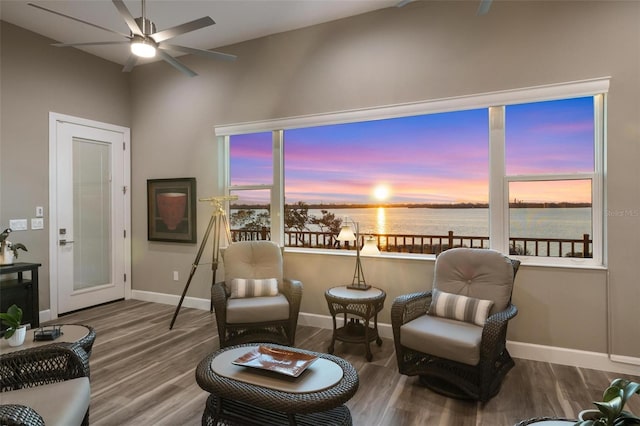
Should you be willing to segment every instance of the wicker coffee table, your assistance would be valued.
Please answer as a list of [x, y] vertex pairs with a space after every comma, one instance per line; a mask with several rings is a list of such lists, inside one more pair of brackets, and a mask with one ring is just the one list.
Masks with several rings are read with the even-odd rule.
[[[327, 425], [352, 425], [350, 410], [343, 404], [356, 393], [359, 383], [357, 372], [349, 362], [336, 356], [271, 344], [244, 344], [221, 349], [204, 358], [199, 364], [196, 370], [196, 380], [200, 387], [211, 394], [207, 400], [202, 419], [202, 425]], [[258, 347], [262, 346], [279, 350], [294, 351], [301, 354], [319, 357], [306, 371], [296, 378], [235, 365], [230, 362]], [[325, 374], [331, 370], [335, 374]]]

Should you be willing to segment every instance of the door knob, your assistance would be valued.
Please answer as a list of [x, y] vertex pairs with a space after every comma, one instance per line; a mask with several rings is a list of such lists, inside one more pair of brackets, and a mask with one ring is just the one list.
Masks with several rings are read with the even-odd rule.
[[59, 239], [59, 244], [60, 246], [64, 246], [68, 244], [74, 243], [74, 241], [70, 240], [69, 241], [65, 239], [61, 239], [60, 241]]

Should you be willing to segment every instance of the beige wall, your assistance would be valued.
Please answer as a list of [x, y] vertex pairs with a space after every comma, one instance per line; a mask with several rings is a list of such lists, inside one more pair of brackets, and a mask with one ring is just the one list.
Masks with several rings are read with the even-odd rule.
[[[510, 340], [607, 353], [607, 286], [610, 286], [613, 353], [640, 358], [640, 338], [637, 316], [632, 314], [640, 301], [634, 262], [638, 254], [640, 202], [637, 177], [640, 83], [640, 4], [629, 2], [554, 2], [496, 2], [487, 16], [475, 17], [475, 5], [462, 2], [415, 2], [402, 9], [391, 8], [349, 19], [250, 41], [223, 50], [240, 56], [236, 63], [217, 63], [194, 57], [183, 58], [201, 76], [187, 80], [164, 64], [153, 64], [135, 69], [132, 84], [134, 136], [134, 168], [133, 173], [134, 285], [136, 289], [179, 294], [184, 284], [171, 281], [171, 270], [178, 269], [186, 274], [198, 248], [146, 242], [145, 179], [175, 176], [196, 176], [199, 196], [217, 194], [217, 150], [213, 127], [219, 125], [410, 102], [607, 76], [612, 76], [609, 100], [608, 207], [611, 211], [632, 211], [631, 215], [608, 218], [610, 271], [522, 266], [513, 297], [521, 312], [508, 331]], [[328, 315], [323, 296], [326, 287], [343, 283], [352, 276], [353, 258], [288, 252], [286, 256], [286, 274], [304, 280], [303, 312]], [[366, 259], [364, 268], [370, 280], [387, 291], [388, 299], [380, 321], [389, 322], [389, 309], [394, 296], [430, 286], [434, 263], [428, 260]], [[188, 294], [207, 299], [211, 274], [206, 265], [200, 268]], [[199, 228], [202, 233], [211, 208], [199, 204]], [[162, 149], [151, 161], [142, 161], [161, 145]]]
[[[132, 217], [133, 289], [180, 295], [185, 281], [172, 282], [173, 269], [186, 278], [199, 246], [150, 242], [146, 238], [146, 179], [196, 176], [199, 196], [219, 194], [218, 150], [213, 127], [217, 125], [362, 108], [602, 77], [612, 76], [608, 108], [607, 194], [608, 212], [608, 271], [522, 266], [513, 296], [521, 312], [510, 327], [509, 338], [514, 341], [607, 353], [609, 335], [612, 353], [640, 358], [640, 330], [636, 313], [640, 295], [635, 265], [640, 253], [640, 193], [638, 186], [640, 99], [640, 2], [495, 2], [488, 16], [475, 17], [475, 2], [414, 2], [401, 9], [392, 8], [340, 21], [242, 43], [222, 50], [240, 56], [236, 63], [223, 63], [187, 56], [183, 61], [201, 75], [189, 80], [162, 62], [138, 67], [131, 74], [131, 114], [127, 115], [132, 127]], [[286, 252], [286, 275], [304, 280], [303, 312], [328, 315], [323, 296], [325, 288], [350, 280], [354, 259], [349, 257]], [[387, 323], [392, 299], [399, 294], [430, 287], [434, 262], [414, 259], [366, 258], [363, 264], [369, 280], [387, 291], [388, 299], [380, 320]], [[188, 296], [207, 298], [212, 274], [207, 264], [199, 267]], [[210, 206], [198, 203], [199, 239], [207, 224]], [[40, 183], [46, 196], [46, 175]], [[3, 170], [3, 192], [8, 184]], [[2, 192], [3, 208], [8, 197]], [[3, 109], [5, 79], [3, 75]]]
[[48, 156], [49, 136], [49, 112], [55, 112], [128, 127], [130, 123], [130, 108], [128, 76], [120, 72], [121, 66], [86, 54], [75, 49], [61, 49], [49, 46], [53, 41], [5, 22], [1, 22], [0, 87], [0, 228], [8, 227], [9, 220], [35, 217], [36, 206], [43, 206], [45, 210], [45, 230], [15, 231], [11, 241], [24, 243], [29, 251], [20, 253], [19, 261], [40, 263], [40, 310], [49, 308], [49, 222], [49, 160]]

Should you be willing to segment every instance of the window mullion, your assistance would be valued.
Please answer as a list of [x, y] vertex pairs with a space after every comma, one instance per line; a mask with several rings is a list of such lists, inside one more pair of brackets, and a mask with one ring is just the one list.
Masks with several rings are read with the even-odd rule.
[[592, 254], [594, 262], [598, 264], [606, 264], [605, 252], [607, 252], [605, 248], [604, 228], [605, 196], [606, 188], [604, 184], [606, 173], [605, 143], [606, 133], [606, 94], [602, 94], [594, 96], [594, 140], [595, 144], [594, 159], [594, 168], [595, 174], [592, 185], [592, 221], [593, 231]]
[[267, 190], [271, 191], [274, 185], [258, 184], [256, 185], [233, 185], [229, 186], [229, 190], [231, 191], [248, 190]]
[[271, 239], [283, 248], [284, 244], [284, 166], [283, 143], [283, 130], [277, 130], [272, 132], [272, 137], [273, 179], [273, 187], [271, 193]]
[[217, 168], [218, 174], [218, 178], [217, 180], [218, 184], [217, 193], [223, 193], [228, 196], [230, 193], [230, 153], [230, 136], [218, 136], [218, 156], [224, 160], [219, 163], [219, 167]]
[[509, 176], [505, 179], [509, 182], [520, 182], [543, 181], [572, 180], [592, 180], [594, 177], [594, 173], [560, 173], [558, 174], [547, 174], [525, 175], [515, 175]]
[[504, 253], [508, 253], [508, 198], [505, 180], [505, 106], [495, 106], [489, 108], [489, 227], [490, 247]]

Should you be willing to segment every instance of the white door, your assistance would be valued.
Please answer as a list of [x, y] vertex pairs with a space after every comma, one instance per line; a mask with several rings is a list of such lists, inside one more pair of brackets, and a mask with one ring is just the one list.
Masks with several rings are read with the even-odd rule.
[[55, 181], [51, 186], [51, 278], [52, 316], [123, 298], [127, 295], [127, 280], [130, 250], [127, 235], [129, 224], [129, 170], [128, 129], [55, 114], [51, 115], [50, 126], [55, 128], [55, 138], [51, 142], [51, 166], [55, 162]]

